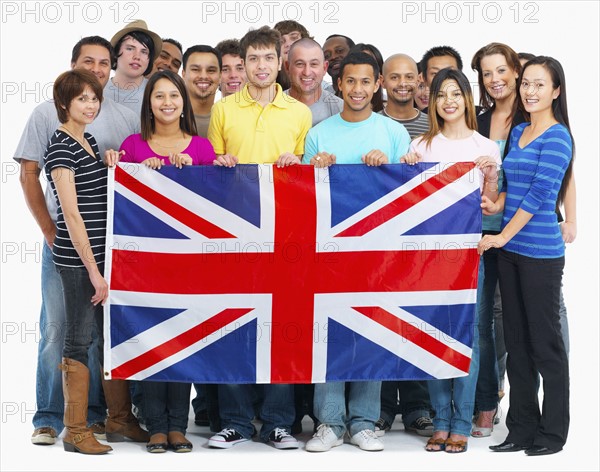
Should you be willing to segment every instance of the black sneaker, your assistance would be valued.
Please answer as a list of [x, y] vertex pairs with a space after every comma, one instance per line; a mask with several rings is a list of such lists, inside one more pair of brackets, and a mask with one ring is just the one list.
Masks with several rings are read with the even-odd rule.
[[276, 449], [295, 449], [299, 448], [299, 444], [297, 440], [285, 429], [281, 428], [275, 428], [269, 436], [269, 443], [273, 445]]
[[433, 435], [433, 427], [432, 418], [423, 416], [418, 418], [409, 425], [405, 425], [405, 430], [408, 431], [414, 432], [419, 435], [429, 437]]
[[385, 435], [385, 432], [390, 430], [391, 429], [391, 425], [385, 420], [383, 418], [379, 418], [379, 419], [375, 424], [375, 433], [377, 437], [381, 437]]
[[208, 442], [208, 446], [214, 448], [219, 448], [221, 449], [230, 448], [239, 443], [249, 441], [249, 439], [244, 438], [241, 434], [234, 429], [230, 428], [225, 428], [218, 433], [214, 435], [210, 438]]

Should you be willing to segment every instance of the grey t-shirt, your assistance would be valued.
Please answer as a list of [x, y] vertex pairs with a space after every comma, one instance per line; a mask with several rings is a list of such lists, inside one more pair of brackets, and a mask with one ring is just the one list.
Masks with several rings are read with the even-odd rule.
[[114, 84], [112, 79], [110, 79], [104, 89], [104, 98], [107, 98], [128, 108], [140, 116], [144, 92], [148, 80], [144, 78], [139, 87], [129, 83], [128, 86], [124, 88], [119, 88]]
[[[343, 110], [343, 100], [327, 90], [322, 90], [319, 100], [309, 106], [312, 114], [312, 125], [313, 127], [322, 121], [330, 117], [339, 113]], [[289, 95], [289, 89], [284, 92]]]
[[[86, 127], [86, 131], [93, 135], [98, 143], [100, 155], [103, 159], [105, 150], [111, 149], [118, 150], [125, 138], [132, 134], [140, 133], [140, 116], [129, 109], [110, 100], [105, 99], [102, 104], [100, 113], [94, 121]], [[13, 157], [19, 164], [22, 159], [38, 162], [39, 168], [43, 167], [43, 159], [50, 139], [56, 130], [61, 124], [58, 118], [55, 106], [51, 100], [37, 106], [33, 111], [27, 123]], [[56, 222], [57, 216], [57, 203], [48, 184], [45, 191], [46, 204], [52, 220]]]

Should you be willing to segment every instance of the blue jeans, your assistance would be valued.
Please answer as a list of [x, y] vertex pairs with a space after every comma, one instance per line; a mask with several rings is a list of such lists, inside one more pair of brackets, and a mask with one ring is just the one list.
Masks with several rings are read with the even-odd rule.
[[[59, 435], [63, 428], [64, 400], [62, 386], [62, 374], [58, 367], [62, 360], [65, 330], [65, 309], [63, 297], [61, 280], [53, 262], [51, 249], [43, 242], [41, 278], [42, 304], [40, 314], [40, 329], [41, 335], [38, 347], [38, 357], [36, 375], [36, 399], [37, 409], [32, 421], [34, 428], [52, 427]], [[104, 421], [106, 416], [106, 407], [103, 400], [99, 366], [98, 349], [99, 338], [95, 329], [93, 335], [93, 343], [89, 358], [90, 374], [90, 384], [88, 402], [88, 424]]]
[[218, 387], [219, 394], [218, 398], [222, 427], [236, 429], [245, 439], [250, 439], [255, 431], [252, 421], [255, 415], [254, 400], [257, 396], [255, 391], [262, 391], [262, 404], [260, 408], [259, 416], [263, 423], [260, 433], [261, 440], [267, 442], [270, 434], [275, 428], [282, 428], [290, 432], [295, 418], [295, 408], [293, 392], [293, 385], [285, 384], [267, 384], [263, 385], [241, 384], [225, 384]]
[[159, 433], [167, 434], [172, 431], [180, 432], [185, 435], [187, 429], [190, 404], [190, 396], [191, 384], [187, 383], [171, 382], [142, 381], [138, 383], [142, 393], [144, 417], [148, 431], [151, 435]]
[[[379, 417], [380, 411], [381, 381], [365, 381], [363, 382], [331, 382], [315, 384], [314, 397], [314, 413], [320, 422], [329, 426], [340, 439], [347, 430], [352, 436], [361, 431], [368, 429], [374, 431], [375, 423]], [[349, 386], [348, 404], [346, 409], [345, 385]]]
[[482, 296], [478, 300], [480, 361], [475, 400], [477, 411], [490, 411], [496, 408], [499, 400], [498, 393], [499, 389], [498, 380], [498, 365], [496, 351], [494, 313], [494, 297], [498, 281], [497, 249], [493, 248], [484, 253], [484, 276], [483, 287], [478, 293]]
[[[433, 419], [434, 431], [447, 431], [451, 434], [469, 436], [471, 431], [476, 389], [479, 367], [478, 307], [476, 307], [473, 328], [473, 345], [469, 372], [467, 376], [451, 379], [441, 379], [428, 381], [429, 390], [432, 406], [436, 413]], [[481, 300], [481, 293], [483, 289], [484, 269], [484, 261], [481, 257], [479, 266], [477, 296], [477, 300]]]

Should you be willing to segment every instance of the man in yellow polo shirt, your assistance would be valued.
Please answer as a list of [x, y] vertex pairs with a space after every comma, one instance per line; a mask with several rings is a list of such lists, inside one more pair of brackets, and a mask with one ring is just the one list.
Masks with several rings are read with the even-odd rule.
[[[256, 30], [251, 30], [240, 41], [241, 55], [244, 59], [248, 82], [240, 92], [227, 96], [213, 106], [208, 135], [217, 155], [214, 165], [232, 167], [239, 163], [274, 163], [279, 167], [300, 164], [304, 149], [304, 140], [312, 122], [311, 110], [305, 105], [283, 93], [282, 88], [275, 81], [282, 64], [280, 55], [281, 39], [279, 32], [266, 26]], [[208, 440], [208, 447], [226, 449], [250, 440], [256, 433], [252, 420], [257, 414], [262, 422], [260, 439], [278, 449], [297, 449], [300, 443], [290, 434], [295, 417], [293, 385], [283, 384], [266, 384], [259, 391], [254, 384], [223, 384], [218, 386], [219, 415], [223, 429]], [[255, 398], [263, 396], [259, 413], [255, 411]]]
[[224, 98], [213, 106], [209, 125], [208, 136], [218, 156], [214, 164], [231, 167], [238, 163], [274, 163], [279, 166], [299, 164], [304, 152], [304, 140], [312, 122], [312, 116], [309, 108], [291, 97], [283, 93], [281, 86], [275, 81], [282, 64], [280, 53], [281, 38], [277, 31], [265, 26], [257, 30], [251, 30], [240, 41], [241, 52], [244, 59], [248, 82], [240, 92]]

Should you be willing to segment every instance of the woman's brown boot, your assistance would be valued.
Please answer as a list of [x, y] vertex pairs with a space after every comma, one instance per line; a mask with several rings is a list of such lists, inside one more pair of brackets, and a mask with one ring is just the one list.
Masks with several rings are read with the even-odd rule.
[[75, 360], [68, 358], [63, 358], [63, 363], [59, 366], [62, 372], [64, 400], [64, 424], [66, 428], [66, 433], [63, 439], [64, 450], [70, 452], [79, 452], [85, 454], [105, 454], [113, 449], [109, 446], [99, 443], [95, 438], [92, 431], [86, 425], [88, 405], [89, 373], [87, 366]]

